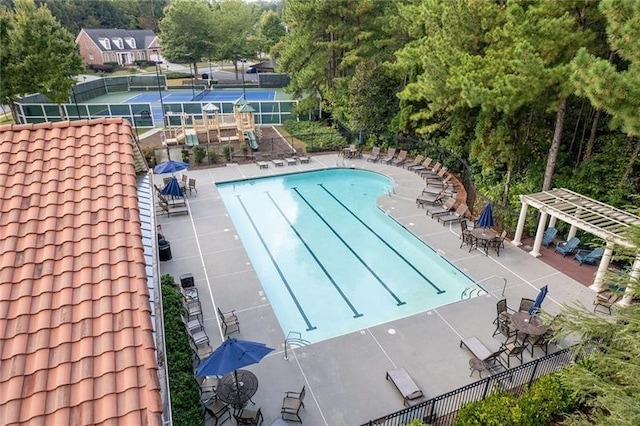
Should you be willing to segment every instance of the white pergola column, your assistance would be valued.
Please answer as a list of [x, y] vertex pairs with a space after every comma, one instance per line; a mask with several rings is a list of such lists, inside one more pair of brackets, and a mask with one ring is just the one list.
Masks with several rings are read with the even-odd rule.
[[538, 225], [532, 251], [529, 254], [535, 257], [541, 256], [540, 249], [546, 226], [547, 219], [548, 213], [541, 211], [541, 214]]
[[577, 228], [575, 225], [571, 225], [569, 232], [567, 236], [567, 241], [575, 236], [577, 232]]
[[601, 292], [607, 289], [606, 288], [604, 281], [610, 262], [612, 256], [614, 245], [612, 242], [607, 242], [606, 246], [595, 277], [594, 282], [590, 287], [592, 289], [597, 292]]
[[[637, 286], [640, 276], [640, 253], [636, 258], [632, 266], [632, 269], [630, 273], [631, 278], [634, 286]], [[620, 303], [622, 305], [627, 305], [631, 304], [633, 298], [632, 291], [632, 286], [627, 286], [625, 293]]]
[[517, 226], [515, 234], [511, 244], [518, 246], [522, 245], [521, 239], [524, 229], [528, 207], [528, 203], [521, 201], [522, 203], [521, 209]]
[[557, 217], [553, 216], [551, 216], [549, 222], [548, 227], [555, 227], [557, 219]]

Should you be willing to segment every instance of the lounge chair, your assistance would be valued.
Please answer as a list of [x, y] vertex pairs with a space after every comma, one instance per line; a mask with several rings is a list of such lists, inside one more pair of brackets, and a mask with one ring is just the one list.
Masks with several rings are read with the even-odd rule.
[[430, 215], [433, 219], [434, 218], [439, 215], [443, 215], [448, 213], [456, 208], [455, 207], [456, 199], [452, 197], [446, 200], [444, 204], [440, 206], [436, 206], [432, 208], [426, 209], [426, 214]]
[[580, 243], [579, 238], [573, 237], [567, 241], [562, 241], [557, 244], [554, 252], [560, 253], [564, 258], [568, 254], [572, 254], [577, 248]]
[[404, 406], [411, 406], [426, 400], [426, 399], [423, 393], [404, 368], [398, 368], [398, 369], [386, 371], [386, 379], [392, 381], [392, 382], [403, 397]]
[[417, 155], [415, 159], [413, 161], [406, 163], [408, 162], [403, 163], [403, 168], [405, 168], [409, 170], [412, 170], [412, 168], [420, 166], [422, 162], [423, 162], [425, 157], [422, 155]]
[[397, 157], [393, 159], [392, 158], [391, 164], [397, 166], [401, 165], [402, 164], [406, 161], [407, 151], [405, 150], [401, 150]]
[[439, 194], [433, 194], [421, 195], [416, 198], [416, 203], [417, 207], [423, 207], [423, 209], [425, 205], [430, 205], [435, 206], [433, 205], [441, 204], [444, 197], [444, 193], [440, 192]]
[[396, 149], [394, 148], [388, 148], [388, 150], [385, 156], [381, 158], [380, 157], [380, 162], [390, 164], [393, 159], [394, 158]]
[[602, 258], [604, 253], [604, 249], [600, 247], [590, 250], [578, 250], [575, 254], [575, 259], [579, 262], [579, 266], [585, 263], [593, 265]]
[[615, 293], [608, 292], [604, 292], [597, 295], [593, 302], [594, 306], [593, 312], [596, 313], [599, 307], [606, 309], [609, 316], [612, 313], [611, 308], [615, 302], [619, 299], [619, 295]]
[[433, 160], [428, 157], [424, 159], [424, 161], [418, 166], [412, 167], [411, 170], [419, 174], [423, 171], [428, 169], [431, 165]]
[[458, 222], [464, 220], [469, 213], [468, 206], [462, 202], [455, 211], [448, 214], [444, 215], [437, 216], [437, 220], [443, 224], [443, 226], [450, 223]]
[[552, 227], [548, 227], [545, 231], [543, 235], [542, 243], [545, 247], [549, 247], [553, 242], [557, 234], [557, 229]]
[[434, 167], [428, 167], [424, 170], [421, 170], [416, 173], [420, 174], [421, 178], [425, 179], [431, 176], [432, 177], [438, 174], [442, 168], [443, 167], [441, 163], [440, 162], [436, 162], [433, 166]]
[[379, 160], [380, 158], [380, 147], [376, 146], [374, 148], [373, 146], [371, 153], [366, 156], [365, 158], [367, 162], [372, 161], [370, 162], [375, 162]]

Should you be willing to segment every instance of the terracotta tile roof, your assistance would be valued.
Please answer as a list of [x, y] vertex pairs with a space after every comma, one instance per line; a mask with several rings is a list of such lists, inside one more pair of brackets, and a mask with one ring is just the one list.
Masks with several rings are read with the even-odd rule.
[[160, 425], [162, 409], [145, 268], [137, 194], [131, 126], [120, 118], [99, 120], [0, 126], [0, 326], [0, 424], [77, 425], [102, 424]]

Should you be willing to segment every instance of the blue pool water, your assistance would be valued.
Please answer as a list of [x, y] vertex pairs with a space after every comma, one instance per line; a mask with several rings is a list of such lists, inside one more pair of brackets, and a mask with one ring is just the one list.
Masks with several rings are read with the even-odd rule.
[[305, 340], [315, 342], [432, 309], [459, 300], [463, 289], [473, 283], [469, 278], [378, 208], [375, 199], [393, 189], [393, 183], [389, 178], [371, 171], [352, 169], [333, 169], [219, 184], [218, 188], [285, 335], [290, 331], [300, 332]]

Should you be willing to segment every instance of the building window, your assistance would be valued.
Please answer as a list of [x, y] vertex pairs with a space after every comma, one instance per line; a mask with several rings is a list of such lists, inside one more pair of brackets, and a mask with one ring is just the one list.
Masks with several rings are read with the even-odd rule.
[[124, 49], [124, 44], [122, 38], [113, 38], [111, 39], [115, 45], [118, 49]]
[[94, 55], [93, 53], [89, 53], [88, 56], [90, 61], [93, 61], [94, 59]]
[[103, 47], [104, 49], [109, 50], [111, 49], [111, 44], [109, 39], [104, 37], [100, 37], [102, 38], [99, 38], [99, 42]]
[[136, 49], [136, 43], [134, 38], [132, 37], [125, 37], [125, 41], [131, 50], [132, 49]]

